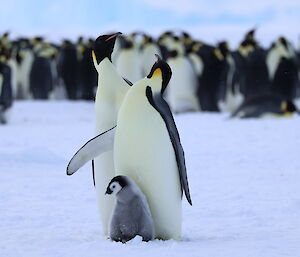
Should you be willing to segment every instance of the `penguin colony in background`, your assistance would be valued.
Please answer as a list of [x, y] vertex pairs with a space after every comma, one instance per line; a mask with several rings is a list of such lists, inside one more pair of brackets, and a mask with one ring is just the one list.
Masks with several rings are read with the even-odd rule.
[[[283, 102], [289, 101], [291, 103], [300, 96], [299, 70], [300, 66], [300, 50], [295, 49], [286, 37], [280, 37], [273, 42], [269, 48], [263, 48], [255, 38], [255, 30], [250, 30], [245, 35], [237, 49], [230, 49], [227, 42], [219, 42], [214, 45], [209, 44], [194, 38], [186, 32], [174, 31], [165, 31], [157, 39], [141, 31], [118, 37], [112, 56], [112, 61], [121, 76], [125, 77], [133, 83], [144, 77], [153, 64], [155, 54], [161, 55], [168, 63], [174, 73], [165, 97], [171, 108], [172, 112], [177, 113], [192, 111], [210, 111], [217, 112], [222, 111], [233, 112], [245, 102], [250, 99], [254, 106], [261, 109], [263, 104], [255, 105], [255, 97], [261, 101], [263, 95], [271, 95]], [[94, 39], [85, 39], [81, 37], [75, 42], [66, 39], [60, 44], [54, 44], [46, 41], [43, 37], [11, 39], [9, 33], [5, 33], [0, 36], [0, 55], [1, 69], [0, 80], [3, 85], [0, 92], [2, 120], [7, 120], [7, 112], [13, 99], [74, 99], [94, 100], [97, 88], [97, 72], [91, 59], [91, 51]], [[7, 94], [7, 90], [12, 92]]]

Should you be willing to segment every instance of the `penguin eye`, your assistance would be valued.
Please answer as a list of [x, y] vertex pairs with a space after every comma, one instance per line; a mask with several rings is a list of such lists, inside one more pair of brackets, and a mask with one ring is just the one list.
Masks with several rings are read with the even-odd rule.
[[116, 186], [114, 185], [112, 186], [113, 190]]

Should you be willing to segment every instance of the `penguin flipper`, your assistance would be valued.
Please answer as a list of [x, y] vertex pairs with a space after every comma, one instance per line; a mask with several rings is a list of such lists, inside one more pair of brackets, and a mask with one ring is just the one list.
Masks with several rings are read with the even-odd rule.
[[181, 186], [181, 193], [184, 191], [186, 198], [190, 205], [192, 205], [192, 202], [190, 194], [189, 189], [187, 174], [185, 162], [184, 151], [181, 144], [179, 135], [172, 113], [169, 106], [160, 93], [153, 95], [151, 87], [147, 86], [146, 91], [146, 95], [149, 102], [159, 113], [164, 121], [166, 125], [169, 135], [171, 141], [173, 146], [176, 158]]
[[73, 174], [85, 164], [89, 161], [100, 155], [105, 152], [111, 151], [113, 149], [115, 130], [116, 130], [116, 126], [102, 133], [95, 137], [90, 140], [79, 149], [72, 158], [69, 163], [67, 167], [67, 175], [71, 175]]

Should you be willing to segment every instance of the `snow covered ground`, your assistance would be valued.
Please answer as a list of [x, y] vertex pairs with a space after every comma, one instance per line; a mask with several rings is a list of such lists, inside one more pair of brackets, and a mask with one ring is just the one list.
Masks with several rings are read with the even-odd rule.
[[254, 257], [300, 256], [300, 117], [285, 119], [243, 120], [227, 120], [226, 114], [187, 114], [175, 116], [185, 151], [193, 203], [192, 208], [184, 200], [183, 207], [183, 241], [155, 241], [147, 243], [141, 241], [137, 238], [125, 245], [111, 242], [101, 236], [99, 220], [92, 180], [91, 165], [87, 165], [74, 175], [70, 177], [65, 174], [66, 165], [74, 152], [94, 134], [94, 104], [85, 102], [49, 102], [15, 102], [11, 123], [6, 126], [0, 126], [0, 257], [43, 257], [144, 256]]

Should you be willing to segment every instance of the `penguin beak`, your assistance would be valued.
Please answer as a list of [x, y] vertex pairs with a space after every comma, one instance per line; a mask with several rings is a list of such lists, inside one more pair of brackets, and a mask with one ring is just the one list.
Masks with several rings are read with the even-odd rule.
[[118, 32], [114, 34], [107, 38], [105, 41], [108, 41], [116, 37], [121, 34], [123, 33], [120, 32]]

